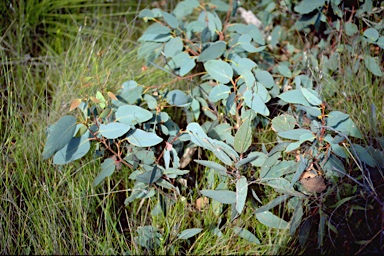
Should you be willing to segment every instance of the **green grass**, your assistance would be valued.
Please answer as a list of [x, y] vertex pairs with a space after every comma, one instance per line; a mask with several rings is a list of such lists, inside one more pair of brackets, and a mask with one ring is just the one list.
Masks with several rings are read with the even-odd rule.
[[[100, 160], [90, 155], [69, 165], [55, 167], [50, 160], [43, 161], [41, 155], [46, 138], [46, 128], [68, 112], [73, 99], [91, 97], [97, 92], [117, 91], [122, 83], [128, 80], [134, 80], [143, 85], [150, 86], [168, 83], [173, 79], [161, 71], [150, 67], [147, 71], [142, 71], [143, 61], [137, 59], [137, 39], [144, 24], [135, 21], [138, 5], [116, 1], [110, 5], [100, 1], [93, 5], [90, 1], [71, 0], [63, 1], [11, 1], [15, 9], [7, 13], [8, 23], [3, 21], [1, 33], [0, 50], [1, 61], [0, 74], [0, 140], [1, 146], [0, 189], [0, 254], [123, 254], [127, 252], [134, 254], [273, 254], [298, 252], [294, 238], [290, 239], [288, 230], [270, 229], [259, 223], [253, 213], [255, 206], [248, 202], [244, 215], [230, 223], [230, 208], [226, 209], [212, 202], [202, 210], [196, 208], [195, 203], [199, 196], [196, 190], [208, 187], [208, 180], [196, 181], [193, 188], [185, 188], [186, 194], [169, 203], [167, 216], [155, 213], [158, 197], [134, 201], [125, 208], [124, 201], [133, 185], [125, 168], [96, 188], [91, 185], [100, 170]], [[363, 70], [354, 75], [333, 78], [326, 86], [333, 86], [334, 93], [325, 96], [333, 108], [350, 114], [363, 132], [373, 139], [384, 132], [383, 111], [383, 78], [373, 79]], [[138, 228], [149, 224], [157, 228], [162, 235], [160, 246], [153, 251], [148, 251], [139, 245], [136, 239]], [[259, 238], [261, 245], [255, 245], [235, 235], [233, 227], [241, 227], [251, 231]], [[188, 241], [177, 239], [176, 234], [183, 230], [197, 227], [205, 228], [203, 232]], [[274, 143], [272, 131], [260, 129], [255, 134], [259, 148], [262, 142], [268, 145]], [[264, 204], [278, 195], [271, 190], [266, 192], [262, 199]], [[209, 231], [212, 226], [218, 226], [220, 221], [222, 234], [221, 238]], [[376, 120], [370, 120], [372, 102], [376, 108]], [[194, 172], [202, 175], [204, 170], [195, 167]], [[143, 1], [141, 8], [152, 1]], [[359, 105], [351, 99], [358, 97]], [[365, 202], [361, 199], [356, 199], [360, 205]], [[334, 216], [343, 218], [343, 213]], [[172, 9], [173, 1], [167, 6]], [[6, 9], [4, 2], [0, 8]], [[349, 59], [343, 65], [348, 66]]]

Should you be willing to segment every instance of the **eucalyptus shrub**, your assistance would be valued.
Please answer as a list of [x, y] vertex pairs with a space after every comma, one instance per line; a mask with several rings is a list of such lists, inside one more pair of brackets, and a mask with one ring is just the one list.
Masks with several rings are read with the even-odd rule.
[[[109, 91], [106, 96], [99, 92], [88, 100], [77, 99], [72, 102], [71, 110], [78, 109], [82, 115], [78, 118], [68, 114], [48, 128], [48, 137], [43, 154], [44, 160], [53, 156], [53, 163], [59, 165], [70, 163], [91, 153], [103, 159], [100, 172], [92, 184], [97, 186], [119, 169], [124, 168], [131, 170], [129, 178], [135, 181], [132, 192], [125, 202], [127, 204], [137, 199], [154, 197], [158, 193], [165, 194], [174, 199], [182, 193], [179, 188], [178, 180], [188, 173], [183, 155], [192, 148], [200, 147], [208, 155], [214, 155], [215, 160], [193, 160], [197, 164], [203, 166], [218, 175], [220, 183], [216, 187], [200, 190], [201, 194], [221, 203], [231, 205], [232, 220], [241, 215], [248, 200], [263, 204], [251, 184], [273, 188], [280, 195], [267, 204], [255, 208], [256, 218], [263, 224], [271, 228], [288, 229], [293, 236], [300, 226], [306, 205], [306, 199], [313, 194], [324, 192], [346, 174], [345, 163], [357, 158], [366, 165], [374, 167], [375, 161], [368, 148], [352, 143], [350, 138], [363, 138], [348, 114], [337, 111], [329, 111], [326, 104], [315, 89], [311, 77], [291, 68], [287, 63], [279, 63], [275, 69], [265, 69], [256, 61], [262, 52], [267, 51], [268, 42], [257, 26], [230, 22], [236, 10], [236, 0], [232, 6], [219, 1], [200, 3], [196, 0], [180, 1], [171, 14], [156, 8], [142, 10], [138, 16], [150, 24], [139, 39], [140, 44], [139, 55], [149, 65], [154, 65], [175, 77], [186, 82], [176, 88], [137, 84], [131, 80], [124, 83], [116, 95]], [[257, 150], [253, 131], [260, 122], [271, 126], [277, 137], [277, 144], [268, 151], [265, 146]], [[268, 104], [272, 97], [279, 99], [279, 104], [288, 106], [287, 112], [270, 120]], [[293, 213], [288, 220], [277, 215], [272, 209], [286, 201]], [[176, 120], [170, 111], [164, 111], [169, 107], [182, 109], [186, 114], [186, 120]], [[186, 239], [200, 232], [202, 228], [187, 229], [179, 234], [179, 239]], [[147, 226], [141, 231], [157, 237], [157, 233]], [[321, 230], [327, 222], [327, 216], [322, 214]], [[259, 240], [248, 231], [247, 237], [253, 241]], [[238, 233], [245, 235], [246, 230], [237, 229]]]

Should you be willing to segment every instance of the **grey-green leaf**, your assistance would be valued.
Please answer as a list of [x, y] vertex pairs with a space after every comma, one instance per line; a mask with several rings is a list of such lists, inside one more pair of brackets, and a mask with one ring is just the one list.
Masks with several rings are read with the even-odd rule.
[[203, 50], [197, 59], [197, 61], [203, 62], [206, 61], [215, 59], [220, 57], [224, 52], [226, 48], [226, 43], [223, 41], [219, 41], [212, 44], [207, 48]]
[[115, 169], [115, 162], [112, 158], [108, 158], [104, 160], [104, 161], [101, 165], [101, 172], [95, 179], [93, 183], [94, 188], [95, 187], [101, 183], [104, 179], [110, 176], [114, 173]]
[[99, 129], [99, 133], [103, 136], [108, 139], [115, 139], [123, 135], [129, 131], [130, 127], [129, 125], [121, 123], [113, 122], [111, 123], [105, 124], [101, 124]]
[[295, 6], [294, 10], [299, 13], [302, 14], [307, 14], [321, 7], [325, 4], [325, 0], [302, 0], [304, 1], [300, 1], [298, 5]]
[[246, 118], [246, 119], [241, 125], [236, 133], [234, 140], [234, 147], [237, 152], [242, 153], [246, 151], [250, 146], [252, 142], [252, 134], [251, 123], [250, 118]]
[[260, 245], [261, 244], [258, 238], [253, 234], [249, 231], [243, 228], [235, 227], [234, 230], [235, 233], [242, 238], [252, 243]]
[[78, 159], [79, 159], [88, 153], [90, 149], [89, 131], [88, 131], [80, 137], [72, 137], [72, 138], [67, 145], [65, 145], [62, 149], [57, 152], [56, 153], [53, 159], [53, 163], [56, 164], [60, 165], [72, 162]]
[[192, 228], [184, 230], [179, 234], [178, 233], [178, 238], [181, 239], [189, 239], [189, 238], [194, 236], [199, 233], [204, 229], [201, 228]]
[[58, 151], [68, 144], [74, 135], [76, 128], [76, 118], [72, 116], [68, 115], [64, 116], [54, 124], [51, 132], [49, 133], [47, 141], [42, 154], [44, 160], [49, 158]]
[[212, 89], [209, 95], [209, 101], [214, 102], [228, 98], [229, 95], [231, 91], [229, 87], [225, 85], [222, 84], [218, 84]]
[[256, 218], [263, 224], [269, 227], [273, 228], [282, 229], [286, 229], [288, 226], [288, 222], [280, 218], [272, 213], [268, 211], [264, 211], [260, 213], [256, 213]]
[[380, 67], [377, 63], [376, 59], [373, 57], [369, 55], [365, 55], [364, 58], [365, 65], [367, 69], [375, 75], [380, 77], [384, 75], [383, 74]]
[[230, 82], [233, 76], [233, 70], [229, 64], [221, 60], [209, 60], [203, 64], [206, 70], [211, 77], [217, 81], [225, 84]]
[[152, 118], [153, 114], [149, 111], [142, 108], [138, 106], [132, 105], [122, 105], [124, 106], [120, 106], [116, 112], [116, 121], [129, 125], [133, 126], [137, 124], [138, 123], [142, 123]]
[[163, 139], [152, 132], [147, 132], [140, 129], [135, 129], [130, 131], [127, 135], [127, 138], [128, 142], [136, 146], [141, 147], [150, 147], [158, 144], [163, 141]]
[[200, 190], [201, 194], [212, 199], [225, 204], [232, 204], [236, 203], [236, 193], [232, 191], [226, 190]]
[[243, 176], [241, 176], [236, 183], [236, 210], [240, 215], [242, 211], [243, 211], [247, 197], [248, 185], [247, 179]]

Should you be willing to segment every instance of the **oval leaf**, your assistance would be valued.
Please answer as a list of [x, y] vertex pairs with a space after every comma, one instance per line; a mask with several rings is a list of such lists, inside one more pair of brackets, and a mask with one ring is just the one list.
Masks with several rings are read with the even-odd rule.
[[148, 132], [144, 131], [140, 129], [134, 129], [129, 132], [127, 136], [127, 140], [132, 144], [139, 147], [150, 147], [158, 144], [164, 140], [155, 134], [156, 133]]
[[237, 152], [242, 153], [246, 151], [250, 146], [252, 142], [252, 132], [250, 118], [246, 118], [246, 119], [241, 125], [236, 133], [234, 140], [234, 147]]
[[207, 48], [201, 52], [201, 53], [197, 59], [197, 61], [203, 62], [206, 61], [218, 58], [223, 54], [226, 48], [226, 43], [223, 41], [219, 41], [212, 44]]
[[102, 124], [100, 126], [99, 131], [101, 135], [108, 139], [115, 139], [123, 135], [129, 131], [130, 127], [129, 125], [121, 123], [113, 122], [114, 123]]
[[233, 74], [233, 70], [229, 64], [221, 60], [208, 60], [205, 64], [204, 62], [204, 67], [210, 76], [217, 81], [224, 84], [228, 83], [231, 81]]
[[73, 136], [76, 130], [76, 118], [72, 116], [68, 115], [63, 117], [54, 124], [52, 129], [49, 135], [45, 146], [42, 154], [44, 160], [50, 157], [69, 143]]
[[116, 121], [129, 125], [133, 126], [139, 123], [142, 123], [152, 118], [153, 114], [149, 111], [137, 106], [133, 105], [122, 105], [124, 106], [120, 106], [116, 112]]
[[236, 210], [240, 215], [245, 205], [246, 199], [247, 198], [248, 184], [247, 180], [243, 175], [236, 183]]

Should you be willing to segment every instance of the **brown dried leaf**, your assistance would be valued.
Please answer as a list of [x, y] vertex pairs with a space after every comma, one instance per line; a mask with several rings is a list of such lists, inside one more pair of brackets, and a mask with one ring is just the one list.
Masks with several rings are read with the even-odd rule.
[[323, 192], [326, 188], [325, 182], [323, 177], [322, 176], [318, 176], [314, 173], [309, 171], [305, 171], [307, 172], [304, 172], [300, 181], [306, 191], [313, 193], [315, 193], [313, 192], [319, 193]]
[[107, 93], [109, 97], [110, 98], [114, 100], [119, 100], [117, 98], [112, 92], [108, 91]]
[[81, 103], [81, 99], [74, 99], [71, 104], [70, 108], [70, 112], [71, 111], [78, 107]]
[[206, 206], [209, 204], [209, 199], [206, 197], [201, 197], [197, 199], [196, 202], [196, 208], [200, 211]]

